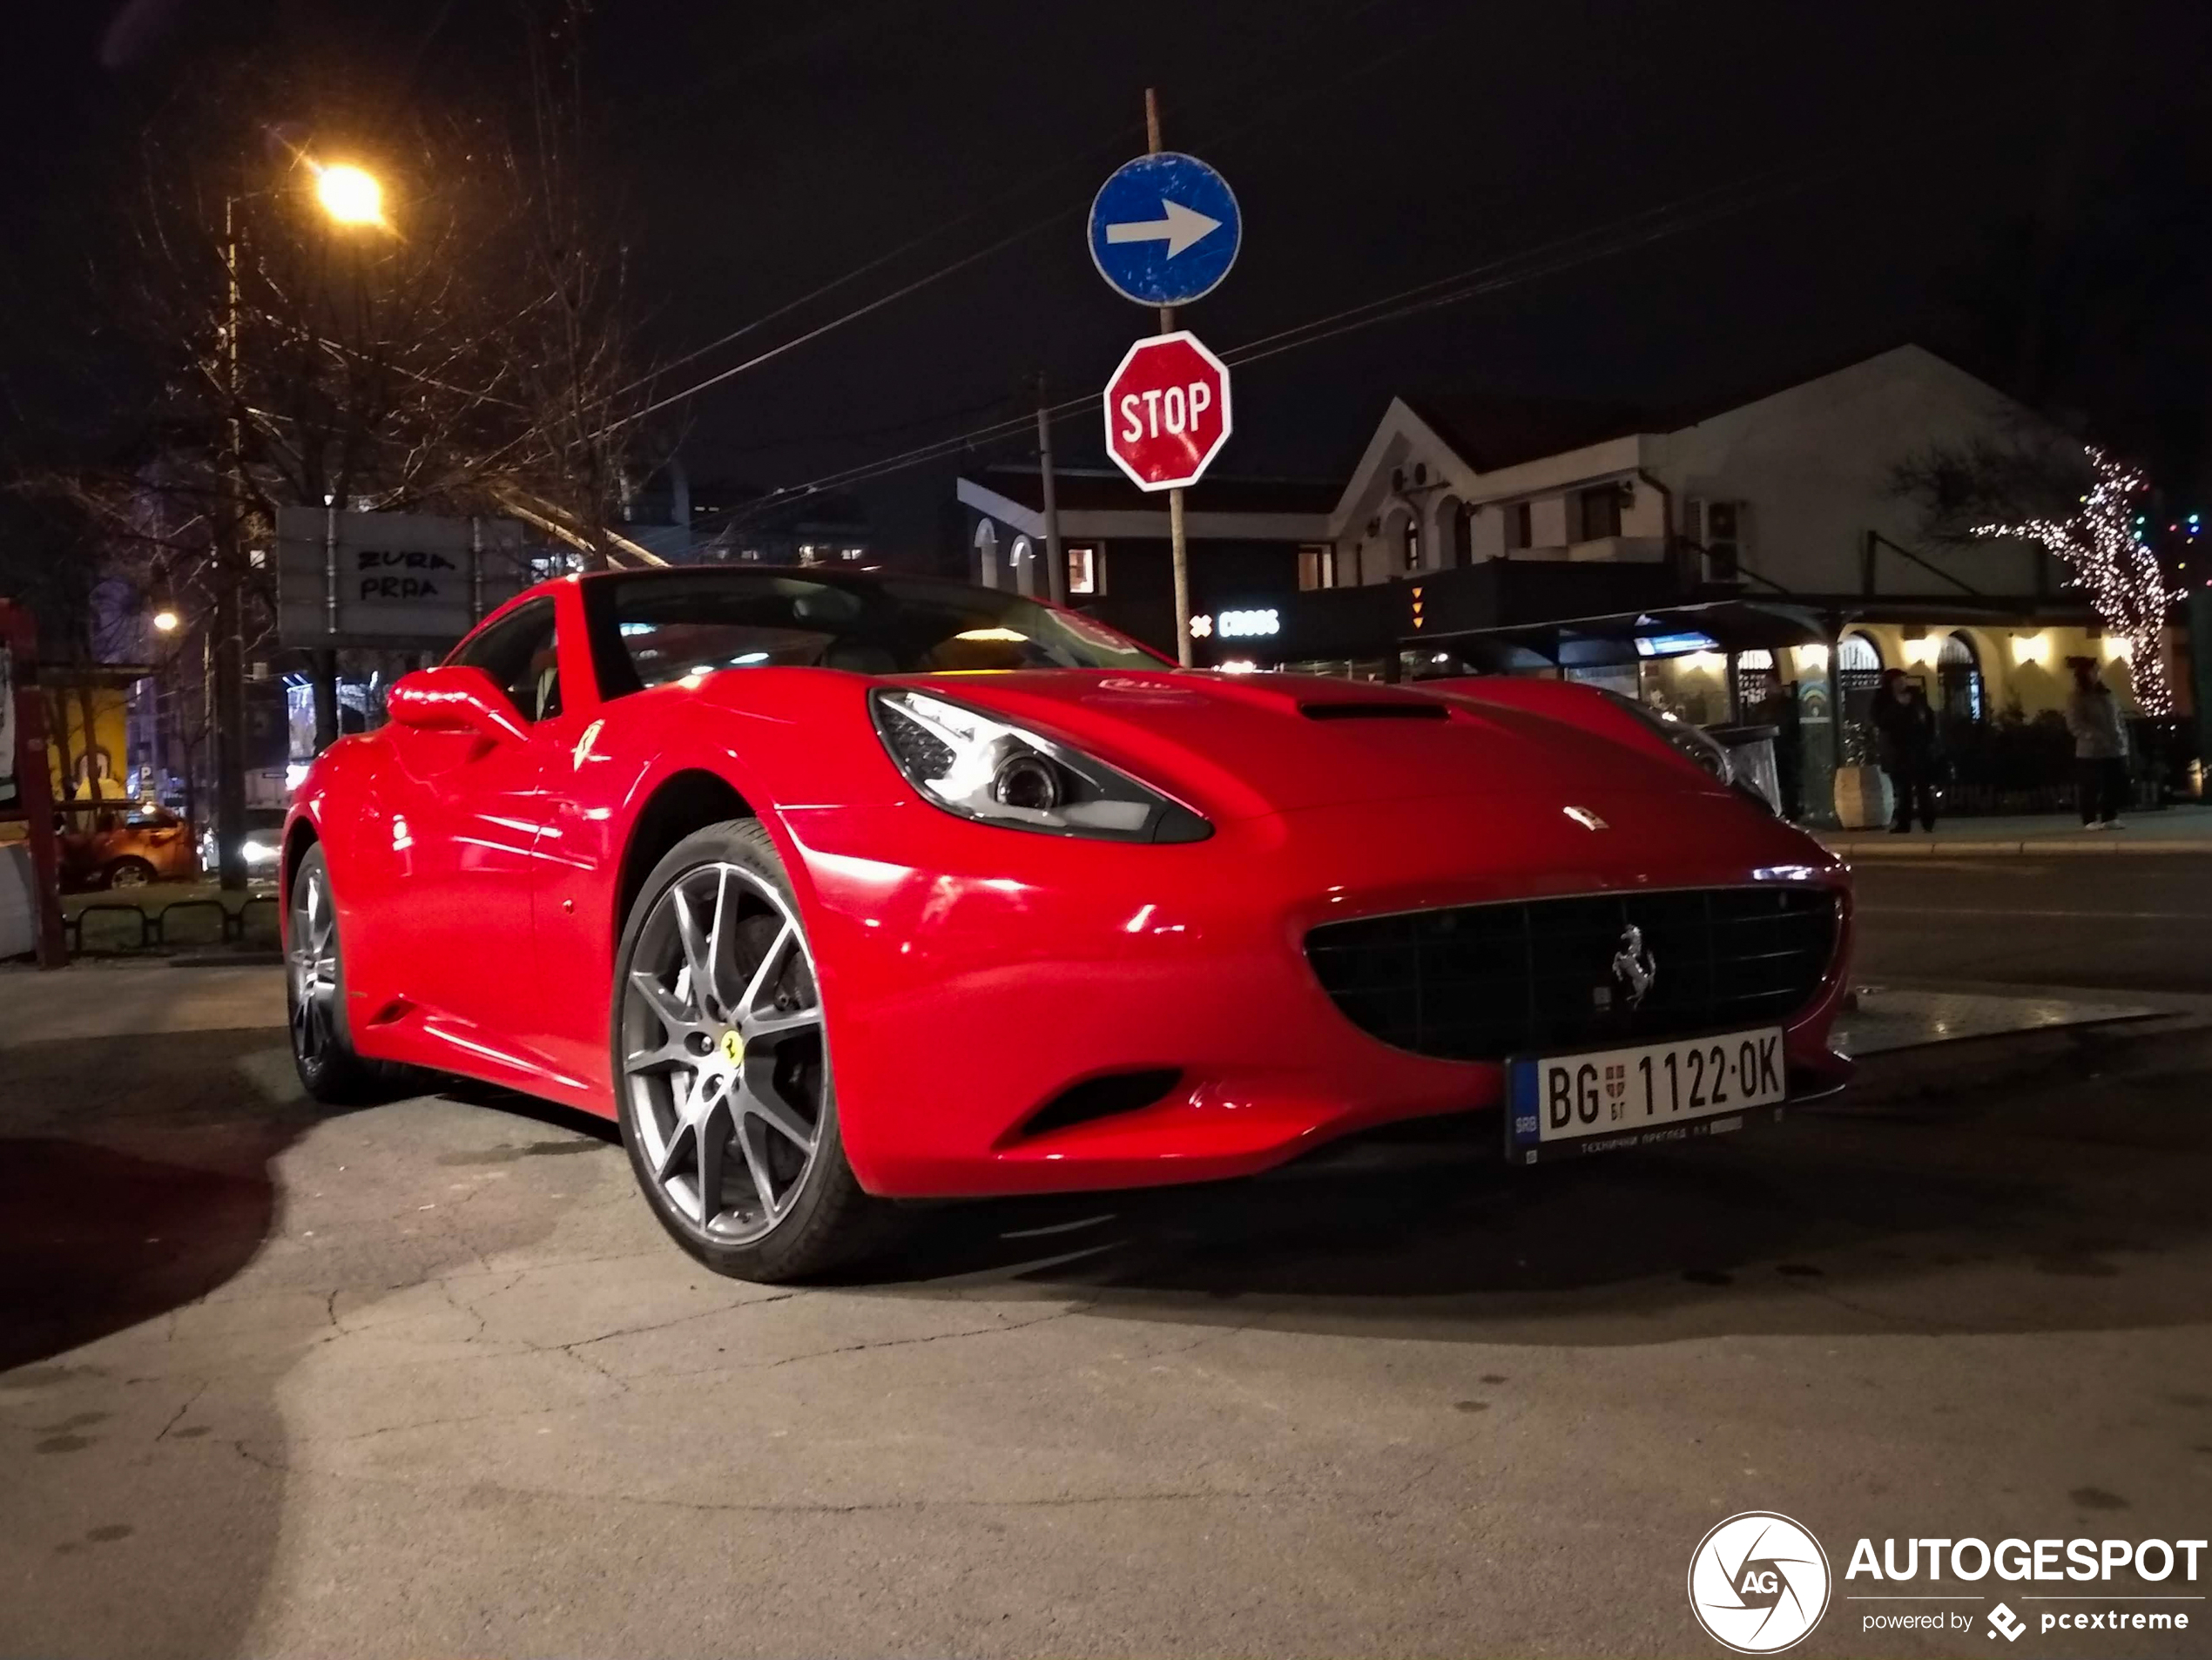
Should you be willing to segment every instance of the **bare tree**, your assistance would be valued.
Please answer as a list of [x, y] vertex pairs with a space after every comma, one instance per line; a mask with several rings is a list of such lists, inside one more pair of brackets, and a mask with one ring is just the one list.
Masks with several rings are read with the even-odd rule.
[[[56, 561], [174, 597], [192, 622], [174, 644], [180, 673], [204, 655], [216, 665], [218, 752], [241, 720], [233, 693], [242, 662], [275, 654], [274, 516], [291, 505], [517, 513], [598, 563], [624, 544], [606, 530], [610, 507], [647, 451], [624, 249], [585, 161], [587, 125], [577, 56], [583, 0], [517, 0], [523, 75], [476, 105], [398, 118], [393, 102], [323, 65], [253, 60], [178, 94], [145, 125], [128, 188], [117, 192], [92, 292], [110, 347], [138, 368], [145, 389], [91, 462], [14, 468], [16, 488], [73, 509], [84, 531]], [[340, 163], [381, 179], [388, 205], [381, 222], [340, 224], [317, 208], [319, 184]], [[325, 658], [324, 727], [334, 730]], [[214, 652], [194, 651], [201, 631], [213, 631]]]
[[[166, 108], [144, 132], [130, 206], [107, 259], [105, 304], [154, 389], [118, 461], [54, 480], [109, 533], [119, 559], [160, 557], [185, 568], [271, 543], [274, 510], [288, 504], [486, 510], [515, 502], [536, 503], [590, 546], [643, 443], [625, 253], [587, 177], [577, 46], [580, 0], [540, 0], [517, 10], [527, 78], [499, 103], [393, 125], [389, 107], [372, 93], [293, 66], [253, 65]], [[338, 162], [361, 166], [386, 183], [388, 225], [334, 224], [314, 206], [319, 173]], [[266, 570], [231, 571], [266, 609]]]

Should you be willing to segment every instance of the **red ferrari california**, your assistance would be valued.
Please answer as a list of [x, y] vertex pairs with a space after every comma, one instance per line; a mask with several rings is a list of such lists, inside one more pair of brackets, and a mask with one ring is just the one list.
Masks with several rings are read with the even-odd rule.
[[385, 728], [335, 743], [300, 790], [281, 849], [292, 1032], [300, 1077], [317, 1099], [359, 1098], [407, 1066], [470, 1076], [615, 1118], [645, 1198], [674, 1238], [712, 1269], [763, 1281], [813, 1274], [853, 1252], [884, 1201], [1199, 1182], [1262, 1171], [1346, 1133], [1425, 1116], [1488, 1114], [1513, 1164], [1730, 1130], [1840, 1086], [1848, 1066], [1826, 1041], [1841, 995], [1851, 916], [1844, 867], [1737, 786], [1700, 735], [1578, 685], [1503, 678], [1423, 688], [1181, 671], [1091, 620], [1008, 593], [926, 580], [796, 570], [687, 570], [567, 577], [527, 592], [486, 621], [444, 663], [394, 685]]

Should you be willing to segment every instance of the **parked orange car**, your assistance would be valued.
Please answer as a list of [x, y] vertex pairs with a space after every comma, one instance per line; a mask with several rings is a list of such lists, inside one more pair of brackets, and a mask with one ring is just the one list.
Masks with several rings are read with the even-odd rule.
[[56, 816], [60, 847], [61, 881], [65, 889], [139, 887], [152, 881], [187, 879], [198, 873], [198, 857], [187, 820], [167, 808], [143, 801], [105, 800], [65, 803], [57, 807]]

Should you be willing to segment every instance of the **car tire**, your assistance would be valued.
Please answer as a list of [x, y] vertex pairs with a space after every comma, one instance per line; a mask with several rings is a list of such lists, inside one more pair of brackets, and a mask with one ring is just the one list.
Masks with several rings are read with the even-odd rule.
[[[611, 1071], [623, 1140], [640, 1188], [664, 1228], [695, 1259], [719, 1274], [765, 1284], [813, 1279], [862, 1256], [882, 1243], [891, 1207], [863, 1191], [843, 1152], [825, 1022], [804, 924], [781, 858], [759, 821], [739, 819], [690, 834], [656, 865], [631, 907], [617, 949], [610, 1025]], [[705, 995], [693, 985], [688, 964], [707, 962]]]
[[105, 885], [111, 889], [133, 889], [145, 887], [154, 880], [156, 874], [152, 865], [145, 860], [133, 857], [125, 857], [111, 862], [105, 871]]
[[415, 1076], [411, 1069], [361, 1057], [353, 1045], [347, 1017], [343, 955], [326, 856], [318, 845], [308, 850], [293, 875], [288, 890], [285, 959], [288, 1024], [296, 1072], [308, 1097], [324, 1105], [358, 1105], [404, 1095]]

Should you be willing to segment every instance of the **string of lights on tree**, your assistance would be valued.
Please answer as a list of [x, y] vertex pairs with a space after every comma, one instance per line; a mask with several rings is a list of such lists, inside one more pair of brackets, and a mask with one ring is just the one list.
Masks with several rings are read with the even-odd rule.
[[2069, 569], [2075, 584], [2086, 590], [2101, 624], [2129, 645], [2135, 698], [2145, 713], [2159, 718], [2173, 713], [2173, 698], [2162, 660], [2161, 637], [2168, 611], [2182, 595], [2170, 587], [2156, 551], [2142, 540], [2137, 529], [2142, 520], [2132, 510], [2148, 488], [2144, 475], [2091, 445], [2085, 448], [2095, 480], [2075, 513], [2065, 520], [2040, 519], [1975, 526], [1973, 535], [1987, 538], [2016, 538], [2037, 543]]

